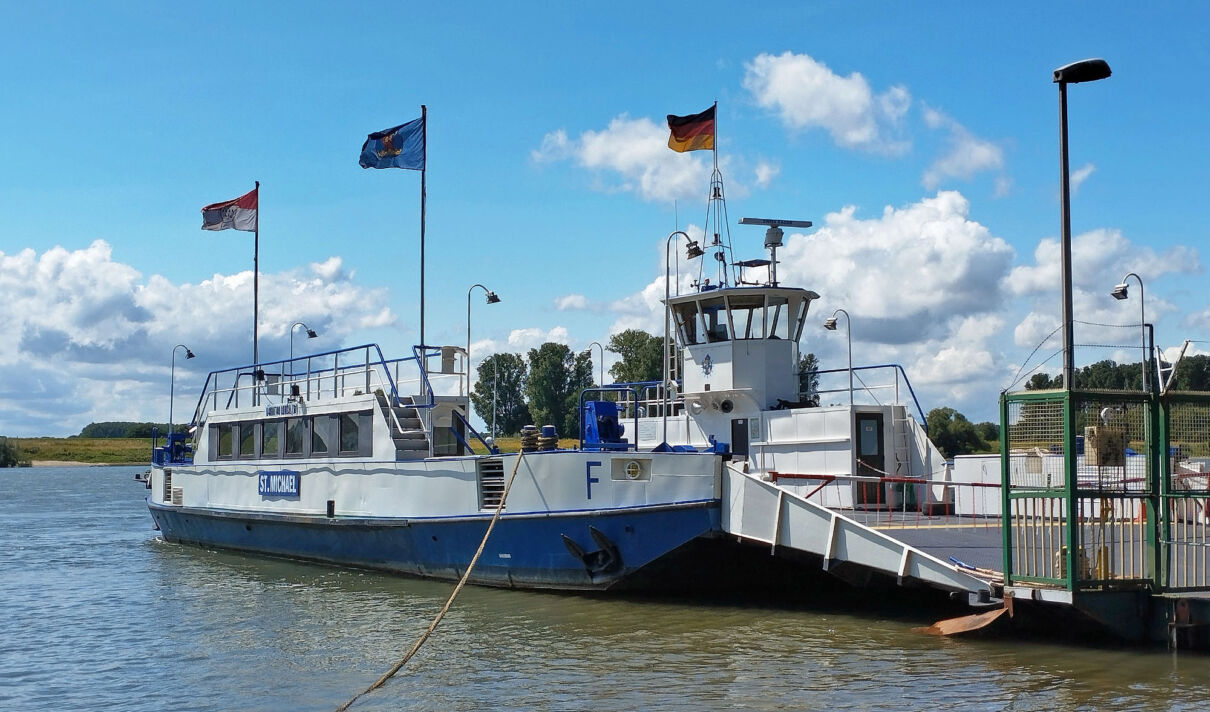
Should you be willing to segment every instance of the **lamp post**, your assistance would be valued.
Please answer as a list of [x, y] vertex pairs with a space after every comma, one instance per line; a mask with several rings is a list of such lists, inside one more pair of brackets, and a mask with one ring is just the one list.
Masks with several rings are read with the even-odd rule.
[[846, 332], [848, 347], [849, 397], [850, 395], [850, 408], [852, 408], [854, 402], [853, 395], [853, 380], [852, 359], [851, 336], [851, 321], [849, 315], [845, 309], [837, 308], [831, 318], [826, 319], [823, 325], [825, 329], [832, 331], [837, 330], [837, 314], [844, 314], [846, 321]]
[[492, 403], [491, 436], [494, 442], [496, 435], [497, 392], [498, 359], [493, 359]]
[[1133, 277], [1138, 281], [1139, 287], [1140, 315], [1142, 355], [1142, 388], [1145, 393], [1150, 391], [1147, 375], [1147, 325], [1145, 320], [1144, 303], [1144, 289], [1142, 280], [1136, 273], [1130, 272], [1125, 275], [1120, 282], [1111, 292], [1111, 296], [1118, 300], [1124, 300], [1128, 298], [1128, 287], [1126, 283], [1128, 278]]
[[318, 337], [318, 333], [302, 322], [298, 321], [293, 323], [290, 328], [290, 360], [293, 361], [293, 352], [294, 354], [293, 341], [294, 331], [296, 327], [301, 326], [304, 328], [308, 339], [313, 339]]
[[599, 387], [604, 385], [603, 354], [603, 346], [598, 342], [594, 341], [589, 344], [588, 348], [583, 351], [589, 354], [591, 359], [591, 347], [595, 345], [599, 349], [600, 355], [599, 365], [600, 379], [598, 383]]
[[663, 443], [667, 444], [667, 412], [669, 407], [670, 371], [669, 341], [670, 337], [670, 262], [669, 257], [671, 241], [677, 234], [685, 237], [687, 260], [702, 256], [704, 253], [698, 245], [686, 232], [678, 230], [671, 232], [666, 241], [666, 249], [665, 260], [666, 266], [664, 323], [663, 364], [663, 378], [661, 390], [663, 395], [661, 405], [663, 433]]
[[168, 427], [169, 434], [173, 433], [173, 416], [174, 394], [175, 360], [175, 355], [178, 349], [184, 348], [186, 352], [186, 360], [194, 358], [195, 354], [184, 344], [177, 344], [172, 351], [170, 374], [170, 413]]
[[1061, 206], [1061, 245], [1063, 344], [1064, 361], [1063, 370], [1064, 389], [1070, 391], [1073, 385], [1074, 363], [1074, 339], [1071, 276], [1070, 193], [1068, 153], [1067, 104], [1067, 84], [1099, 81], [1112, 75], [1109, 65], [1102, 59], [1087, 59], [1056, 68], [1053, 73], [1053, 82], [1059, 85], [1060, 152]]
[[499, 303], [501, 300], [494, 292], [486, 288], [484, 285], [476, 283], [471, 286], [468, 290], [467, 297], [467, 332], [466, 361], [466, 393], [469, 399], [470, 393], [470, 369], [471, 317], [471, 294], [475, 288], [479, 288], [484, 291], [487, 304]]

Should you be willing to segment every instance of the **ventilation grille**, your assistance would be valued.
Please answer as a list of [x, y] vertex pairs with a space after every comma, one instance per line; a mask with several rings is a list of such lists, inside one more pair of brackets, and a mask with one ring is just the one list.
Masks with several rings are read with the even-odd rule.
[[179, 506], [183, 504], [183, 488], [172, 488], [172, 504]]
[[480, 509], [496, 509], [500, 504], [504, 490], [504, 469], [502, 460], [497, 458], [486, 458], [478, 461], [479, 489], [479, 503]]
[[164, 469], [163, 482], [163, 486], [161, 498], [162, 502], [167, 503], [171, 501], [172, 488], [171, 483], [172, 477], [172, 473], [171, 469]]

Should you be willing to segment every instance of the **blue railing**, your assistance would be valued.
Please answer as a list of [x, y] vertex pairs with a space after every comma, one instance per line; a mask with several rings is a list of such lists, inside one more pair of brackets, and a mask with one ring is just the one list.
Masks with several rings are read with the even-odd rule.
[[[470, 423], [462, 414], [459, 410], [455, 408], [451, 411], [458, 420], [463, 423], [465, 427], [485, 448], [491, 454], [499, 454], [499, 450], [494, 444], [489, 444], [485, 439]], [[473, 453], [473, 450], [469, 443], [462, 437], [457, 428], [450, 428], [455, 437], [467, 451]]]
[[[902, 366], [897, 364], [876, 365], [853, 367], [851, 371], [859, 371], [891, 368], [901, 375], [920, 417], [920, 424], [927, 435], [928, 428], [926, 419], [917, 397]], [[824, 374], [849, 372], [848, 368], [818, 370], [800, 373]], [[870, 387], [863, 385], [862, 389], [854, 388], [854, 390], [864, 390], [870, 393]], [[827, 392], [839, 392], [831, 390]]]

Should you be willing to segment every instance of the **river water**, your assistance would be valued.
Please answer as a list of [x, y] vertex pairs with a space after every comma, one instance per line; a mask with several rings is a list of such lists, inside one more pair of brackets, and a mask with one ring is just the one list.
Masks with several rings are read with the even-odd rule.
[[[0, 469], [0, 710], [331, 710], [365, 688], [407, 651], [445, 601], [453, 585], [212, 551], [164, 543], [151, 528], [143, 486], [131, 478], [143, 467]], [[1204, 710], [1210, 707], [1210, 657], [1135, 649], [1099, 649], [1030, 642], [938, 639], [909, 630], [929, 620], [854, 614], [837, 608], [773, 607], [735, 601], [702, 603], [604, 598], [467, 587], [425, 648], [384, 688], [359, 699], [353, 710], [703, 710], [726, 709], [779, 710]]]

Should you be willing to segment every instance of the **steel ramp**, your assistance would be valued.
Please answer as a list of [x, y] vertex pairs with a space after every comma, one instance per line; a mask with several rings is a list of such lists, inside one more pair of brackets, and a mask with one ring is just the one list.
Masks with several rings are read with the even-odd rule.
[[973, 602], [988, 603], [995, 595], [990, 583], [905, 543], [827, 508], [804, 499], [756, 476], [738, 470], [729, 463], [723, 469], [723, 502], [722, 523], [725, 531], [742, 539], [769, 544], [774, 552], [781, 546], [822, 556], [825, 571], [839, 562], [847, 562], [895, 576], [901, 585], [909, 581], [916, 581], [935, 588], [971, 594]]

